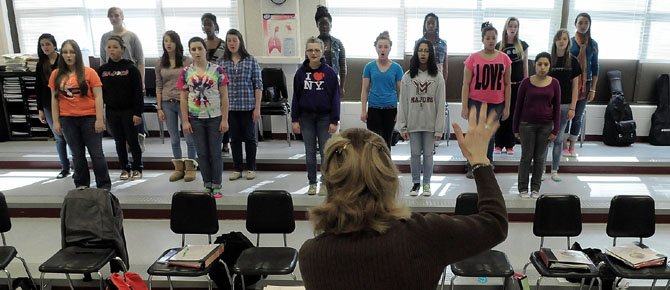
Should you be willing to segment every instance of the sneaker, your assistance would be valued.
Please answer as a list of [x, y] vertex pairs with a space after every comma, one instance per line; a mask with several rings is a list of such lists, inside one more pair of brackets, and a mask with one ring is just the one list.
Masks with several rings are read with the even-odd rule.
[[540, 194], [538, 191], [531, 191], [530, 197], [534, 199], [535, 199], [539, 198]]
[[526, 199], [530, 198], [531, 197], [528, 192], [529, 191], [520, 191], [519, 194], [521, 198]]
[[212, 196], [215, 198], [222, 198], [221, 188], [212, 188], [211, 191]]
[[242, 172], [235, 171], [230, 174], [229, 179], [231, 181], [236, 180], [242, 177]]
[[541, 181], [543, 181], [547, 178], [546, 177], [544, 173], [542, 173], [541, 177]]
[[502, 148], [500, 147], [495, 147], [493, 153], [496, 154], [501, 154], [502, 152]]
[[321, 183], [319, 187], [318, 195], [321, 196], [326, 196], [327, 194], [327, 186], [326, 188], [325, 184]]
[[566, 149], [563, 149], [562, 152], [562, 156], [565, 157], [572, 157], [570, 151]]
[[419, 192], [420, 188], [420, 184], [418, 183], [414, 183], [410, 191], [410, 196], [417, 196]]
[[307, 192], [308, 195], [315, 195], [317, 192], [317, 184], [311, 184], [310, 183], [309, 188]]
[[141, 151], [143, 154], [145, 151], [145, 143], [146, 135], [141, 133], [138, 133], [138, 139]]
[[121, 180], [128, 180], [130, 177], [130, 173], [128, 171], [124, 170], [122, 170], [122, 171], [119, 178]]
[[225, 156], [229, 156], [230, 154], [230, 150], [228, 144], [224, 144], [222, 148], [222, 155]]
[[256, 172], [251, 170], [249, 170], [247, 171], [245, 176], [247, 180], [252, 180], [256, 178]]
[[132, 180], [141, 179], [143, 176], [142, 172], [138, 170], [132, 170], [132, 172], [130, 178]]
[[475, 178], [474, 177], [472, 168], [469, 168], [466, 173], [466, 178], [471, 179]]
[[569, 150], [570, 157], [576, 157], [579, 155], [573, 150]]
[[553, 172], [551, 175], [551, 177], [552, 181], [557, 182], [563, 181], [562, 180], [560, 176], [559, 176], [557, 172]]
[[424, 184], [423, 186], [423, 190], [422, 195], [425, 196], [431, 196], [432, 194], [430, 186], [430, 184]]
[[62, 179], [70, 175], [70, 173], [69, 169], [63, 169], [56, 177], [56, 179]]
[[506, 150], [506, 154], [509, 155], [514, 155], [514, 149], [512, 148], [507, 148]]

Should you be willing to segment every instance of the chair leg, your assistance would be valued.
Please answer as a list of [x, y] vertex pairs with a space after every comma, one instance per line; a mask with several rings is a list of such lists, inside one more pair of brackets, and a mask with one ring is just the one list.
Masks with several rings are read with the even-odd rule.
[[209, 277], [209, 275], [205, 275], [206, 280], [207, 278], [208, 284], [208, 290], [212, 290], [213, 288], [212, 281]]
[[653, 290], [657, 281], [657, 279], [653, 279], [652, 284], [650, 288], [650, 290]]
[[530, 264], [530, 262], [529, 262], [524, 265], [522, 274], [526, 275], [527, 269], [527, 268]]
[[670, 280], [669, 278], [666, 284], [666, 287], [663, 289], [668, 290], [670, 286]]
[[236, 273], [233, 273], [231, 280], [230, 279], [231, 285], [231, 290], [234, 290], [235, 288], [235, 284], [234, 282], [237, 275]]
[[100, 272], [101, 271], [97, 271], [96, 274], [98, 275], [99, 283], [100, 290], [104, 290], [105, 289], [104, 285], [103, 276]]
[[168, 275], [167, 278], [169, 285], [169, 289], [172, 290], [173, 290], [173, 285], [171, 279], [170, 275], [169, 277]]
[[43, 283], [45, 273], [43, 271], [40, 275], [40, 288], [38, 289], [44, 289], [45, 287], [44, 281]]
[[151, 290], [152, 290], [152, 277], [154, 276], [150, 275], [148, 277], [148, 289]]
[[71, 290], [74, 290], [74, 286], [69, 273], [66, 273], [67, 280]]
[[240, 275], [241, 280], [242, 284], [242, 290], [246, 290], [246, 287], [244, 279], [244, 275]]
[[538, 276], [540, 277], [536, 280], [536, 290], [539, 290], [540, 288], [540, 284], [543, 277], [542, 276]]
[[580, 285], [580, 286], [579, 290], [583, 290], [582, 289], [585, 283], [585, 278], [581, 278]]
[[507, 288], [508, 281], [509, 277], [503, 277], [503, 290], [506, 290]]
[[454, 288], [454, 282], [457, 276], [455, 274], [450, 280], [450, 290], [453, 290]]
[[446, 277], [446, 266], [443, 271], [442, 278], [442, 282], [440, 288], [440, 290], [443, 290], [444, 288]]
[[17, 256], [15, 257], [21, 261], [28, 276], [28, 277], [33, 285], [34, 286], [36, 286], [35, 282], [31, 273], [24, 258]]
[[12, 286], [12, 281], [11, 276], [9, 271], [5, 269], [2, 269], [3, 272], [5, 272], [7, 279], [8, 285], [8, 289], [13, 289]]

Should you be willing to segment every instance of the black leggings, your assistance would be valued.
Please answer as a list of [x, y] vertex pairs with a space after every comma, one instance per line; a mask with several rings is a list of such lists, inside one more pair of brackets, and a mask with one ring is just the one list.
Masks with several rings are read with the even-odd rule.
[[368, 109], [367, 128], [381, 136], [386, 142], [390, 151], [391, 149], [391, 144], [392, 136], [395, 125], [397, 110], [397, 108], [386, 108], [382, 109], [369, 107]]

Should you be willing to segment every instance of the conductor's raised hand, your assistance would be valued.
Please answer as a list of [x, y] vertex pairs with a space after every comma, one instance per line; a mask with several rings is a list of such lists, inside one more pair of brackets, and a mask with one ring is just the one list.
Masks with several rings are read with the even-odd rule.
[[480, 164], [487, 164], [491, 163], [487, 156], [488, 145], [491, 138], [499, 126], [499, 122], [495, 112], [493, 112], [487, 116], [487, 104], [483, 102], [479, 111], [479, 116], [476, 115], [477, 111], [474, 106], [469, 109], [468, 128], [467, 135], [464, 135], [462, 129], [457, 123], [453, 123], [453, 126], [458, 143], [463, 155], [471, 165]]

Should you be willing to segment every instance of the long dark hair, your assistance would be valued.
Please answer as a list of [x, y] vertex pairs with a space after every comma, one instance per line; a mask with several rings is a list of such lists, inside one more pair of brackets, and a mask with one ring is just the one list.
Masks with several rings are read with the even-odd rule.
[[[175, 68], [183, 67], [183, 51], [184, 49], [179, 36], [174, 30], [169, 30], [164, 33], [163, 38], [168, 37], [176, 44], [175, 53]], [[163, 54], [161, 57], [161, 66], [164, 68], [171, 68], [170, 62], [169, 60], [169, 56], [164, 44], [162, 46], [163, 50]]]
[[410, 67], [409, 69], [410, 77], [414, 78], [418, 73], [420, 63], [418, 55], [418, 49], [421, 44], [426, 44], [429, 49], [429, 54], [427, 66], [428, 70], [428, 74], [433, 77], [437, 76], [438, 69], [435, 58], [435, 54], [434, 49], [432, 43], [428, 40], [422, 39], [415, 45], [413, 54], [410, 61]]
[[591, 33], [590, 35], [592, 23], [591, 17], [588, 13], [584, 12], [582, 12], [577, 15], [575, 19], [574, 24], [576, 27], [579, 17], [584, 17], [588, 19], [589, 23], [589, 27], [586, 33], [586, 35], [590, 41], [591, 37]]
[[76, 54], [74, 67], [74, 71], [76, 75], [77, 81], [80, 91], [80, 96], [85, 97], [88, 93], [88, 86], [85, 79], [84, 66], [82, 55], [80, 47], [76, 41], [71, 39], [68, 39], [63, 42], [61, 46], [61, 53], [59, 56], [58, 72], [55, 78], [55, 86], [60, 90], [60, 85], [63, 79], [67, 77], [72, 72], [69, 67], [65, 62], [62, 55], [62, 51], [64, 46], [68, 44], [72, 47]]
[[[245, 46], [243, 38], [241, 32], [236, 29], [231, 29], [227, 31], [226, 36], [226, 42], [227, 40], [227, 36], [230, 35], [234, 35], [238, 37], [239, 41], [239, 47], [238, 52], [240, 55], [241, 59], [245, 59], [245, 58], [250, 56], [250, 55], [246, 49]], [[227, 45], [225, 47], [223, 58], [226, 60], [231, 60], [232, 58], [232, 53], [229, 49]]]
[[[551, 66], [554, 67], [571, 68], [571, 64], [572, 62], [570, 52], [571, 45], [570, 36], [568, 30], [564, 28], [560, 28], [556, 33], [553, 39], [551, 51]], [[562, 37], [565, 33], [568, 39], [566, 48], [564, 53], [563, 62], [559, 64], [558, 59], [557, 53], [558, 49], [556, 45], [556, 41]]]
[[431, 12], [431, 13], [426, 14], [425, 18], [424, 16], [423, 29], [423, 35], [425, 38], [426, 34], [426, 23], [429, 17], [431, 17], [435, 18], [436, 22], [436, 30], [435, 32], [438, 39], [439, 37], [439, 17], [435, 14]]
[[42, 64], [42, 72], [45, 80], [48, 80], [52, 72], [51, 65], [49, 61], [49, 56], [44, 53], [41, 48], [40, 42], [44, 39], [46, 39], [50, 41], [56, 50], [57, 48], [57, 43], [54, 36], [48, 33], [43, 33], [38, 39], [37, 51], [39, 60]]

